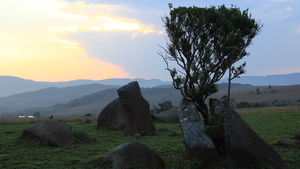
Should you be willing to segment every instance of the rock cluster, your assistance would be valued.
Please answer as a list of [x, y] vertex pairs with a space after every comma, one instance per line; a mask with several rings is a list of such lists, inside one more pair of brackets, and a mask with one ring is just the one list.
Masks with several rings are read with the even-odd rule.
[[155, 126], [150, 115], [150, 106], [147, 100], [145, 100], [141, 94], [140, 88], [138, 83], [139, 82], [135, 81], [123, 86], [117, 90], [119, 98], [115, 99], [104, 108], [99, 114], [97, 123], [99, 128], [105, 128], [124, 129], [124, 136], [133, 135], [137, 133], [153, 134], [155, 130]]
[[[286, 167], [284, 162], [277, 152], [270, 147], [264, 140], [260, 138], [242, 118], [238, 115], [236, 111], [231, 108], [225, 108], [225, 105], [221, 101], [215, 100], [210, 100], [210, 107], [215, 117], [219, 117], [219, 119], [215, 119], [216, 124], [221, 124], [223, 133], [217, 133], [217, 135], [222, 135], [225, 137], [220, 137], [221, 141], [211, 140], [211, 136], [207, 137], [207, 132], [201, 124], [197, 109], [195, 107], [194, 103], [188, 103], [182, 104], [178, 113], [181, 128], [188, 159], [196, 159], [203, 162], [203, 165], [207, 168], [216, 168], [220, 167], [220, 159], [229, 159], [234, 167], [241, 168], [258, 168], [271, 167], [277, 169], [285, 169]], [[213, 128], [217, 126], [209, 126]]]

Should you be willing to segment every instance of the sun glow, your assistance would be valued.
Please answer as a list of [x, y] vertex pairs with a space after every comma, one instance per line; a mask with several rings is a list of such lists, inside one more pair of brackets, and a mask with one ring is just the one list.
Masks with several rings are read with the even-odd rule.
[[86, 51], [81, 43], [67, 39], [66, 35], [74, 34], [87, 31], [119, 31], [132, 32], [132, 39], [139, 33], [146, 34], [154, 31], [151, 26], [148, 26], [136, 20], [118, 16], [113, 14], [131, 11], [131, 9], [125, 7], [113, 5], [101, 5], [87, 4], [83, 1], [71, 3], [63, 0], [4, 0], [0, 2], [1, 9], [0, 14], [1, 23], [0, 30], [0, 49], [1, 53], [0, 58], [0, 69], [1, 75], [6, 75], [15, 76], [40, 81], [58, 81], [80, 79], [91, 79], [96, 80], [110, 78], [127, 78], [131, 76], [120, 66], [89, 58]]

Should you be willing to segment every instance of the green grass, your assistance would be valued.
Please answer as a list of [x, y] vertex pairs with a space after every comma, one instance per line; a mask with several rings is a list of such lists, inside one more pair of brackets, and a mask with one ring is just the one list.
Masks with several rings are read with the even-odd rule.
[[[167, 127], [170, 131], [162, 132], [157, 132], [152, 136], [143, 136], [137, 140], [132, 136], [125, 137], [123, 131], [113, 130], [101, 130], [96, 128], [97, 122], [93, 120], [91, 124], [83, 124], [80, 122], [69, 122], [68, 124], [72, 125], [73, 131], [85, 131], [89, 136], [98, 138], [96, 143], [84, 143], [77, 140], [75, 144], [59, 147], [50, 147], [45, 143], [33, 138], [29, 139], [20, 139], [23, 129], [33, 124], [4, 124], [0, 125], [0, 168], [97, 168], [102, 161], [103, 163], [103, 154], [107, 152], [111, 149], [121, 144], [131, 140], [136, 140], [148, 146], [161, 156], [165, 161], [169, 167], [175, 167], [181, 165], [182, 152], [184, 148], [181, 135], [174, 135], [174, 133], [180, 133], [180, 127], [178, 124], [162, 123], [156, 123], [156, 128]], [[113, 141], [101, 141], [107, 138], [111, 139]]]
[[251, 127], [256, 133], [270, 145], [273, 149], [279, 153], [284, 160], [286, 164], [288, 169], [300, 169], [300, 146], [283, 145], [277, 144], [278, 140], [282, 138], [293, 138], [296, 130], [300, 128], [300, 113], [272, 113], [270, 114], [254, 114], [240, 115]]
[[[184, 146], [182, 138], [180, 134], [181, 132], [179, 124], [171, 123], [163, 123], [159, 122], [155, 123], [157, 129], [165, 127], [170, 131], [162, 132], [157, 132], [152, 136], [146, 136], [136, 139], [132, 136], [124, 137], [123, 131], [113, 130], [101, 130], [96, 128], [97, 122], [93, 120], [91, 124], [83, 124], [80, 122], [67, 122], [72, 125], [73, 131], [85, 131], [89, 136], [96, 137], [97, 142], [93, 143], [84, 143], [77, 140], [75, 144], [59, 147], [50, 147], [45, 143], [33, 138], [29, 139], [20, 139], [23, 129], [33, 124], [4, 124], [0, 125], [0, 168], [100, 168], [99, 166], [106, 162], [102, 155], [111, 149], [121, 144], [131, 140], [136, 140], [146, 145], [152, 149], [163, 158], [168, 168], [185, 168], [187, 163], [184, 154]], [[242, 118], [272, 147], [283, 157], [287, 165], [288, 169], [295, 169], [300, 167], [300, 146], [278, 145], [277, 141], [282, 138], [292, 138], [295, 131], [300, 128], [300, 113], [276, 113], [272, 114], [254, 114], [242, 115]], [[101, 141], [107, 138], [113, 141]]]

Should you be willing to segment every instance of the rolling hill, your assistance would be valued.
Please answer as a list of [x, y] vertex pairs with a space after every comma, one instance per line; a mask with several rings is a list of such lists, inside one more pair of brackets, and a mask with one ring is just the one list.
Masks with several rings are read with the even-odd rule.
[[[46, 108], [34, 109], [29, 110], [20, 112], [13, 113], [14, 115], [22, 113], [25, 115], [32, 115], [34, 111], [39, 111], [42, 116], [48, 116], [52, 115], [57, 116], [62, 116], [83, 115], [89, 113], [93, 114], [96, 117], [99, 113], [105, 106], [118, 97], [116, 89], [108, 89], [101, 91], [78, 98], [77, 98], [65, 104], [61, 104]], [[232, 84], [231, 94], [231, 98], [233, 98], [236, 103], [242, 102], [259, 103], [263, 102], [272, 104], [274, 101], [283, 102], [287, 103], [287, 105], [291, 105], [300, 106], [300, 85], [282, 86], [276, 86], [271, 89], [266, 86], [257, 86], [237, 84]], [[178, 105], [182, 97], [179, 91], [172, 88], [141, 88], [142, 95], [149, 103], [151, 107], [156, 106], [161, 102], [168, 100], [172, 101], [175, 106]], [[219, 85], [219, 92], [209, 97], [211, 98], [217, 98], [219, 99], [227, 93], [227, 84], [223, 83]], [[260, 91], [260, 94], [256, 94], [256, 90], [258, 87]]]
[[[139, 78], [134, 79], [122, 78], [116, 78], [100, 80], [95, 81], [91, 80], [77, 80], [61, 82], [41, 82], [30, 80], [20, 78], [11, 76], [0, 76], [0, 97], [6, 97], [11, 95], [18, 94], [30, 91], [34, 91], [51, 87], [58, 87], [58, 88], [75, 86], [98, 83], [97, 84], [122, 86], [130, 82], [135, 81], [139, 82], [140, 87], [149, 87], [149, 88], [158, 86], [163, 87], [163, 86], [168, 87], [172, 87], [172, 81], [162, 81], [157, 79], [153, 79], [147, 80]], [[266, 85], [278, 86], [295, 85], [300, 84], [300, 73], [294, 73], [290, 74], [279, 75], [257, 76], [242, 76], [241, 78], [237, 78], [232, 81], [232, 83], [249, 84], [255, 86], [268, 86]], [[218, 83], [227, 83], [227, 79], [223, 79]]]
[[94, 83], [105, 85], [114, 85], [121, 86], [133, 81], [138, 81], [141, 88], [142, 87], [153, 87], [161, 85], [171, 84], [171, 82], [165, 82], [157, 79], [153, 79], [147, 80], [139, 78], [135, 79], [123, 78], [116, 78], [100, 80], [95, 81], [91, 80], [77, 80], [62, 82], [39, 82], [20, 78], [11, 76], [0, 76], [0, 90], [0, 98], [2, 97], [6, 97], [11, 95], [20, 94], [25, 92], [34, 91], [51, 87], [55, 87], [59, 88], [75, 86], [91, 84], [96, 84]]
[[[21, 92], [21, 88], [25, 89], [42, 88], [37, 90], [20, 93], [0, 98], [0, 114], [12, 114], [27, 113], [28, 115], [32, 115], [33, 111], [39, 111], [45, 115], [51, 114], [55, 115], [64, 116], [66, 115], [91, 113], [96, 114], [100, 112], [106, 105], [117, 97], [116, 89], [123, 85], [135, 80], [139, 82], [143, 96], [147, 99], [152, 107], [163, 101], [170, 100], [176, 105], [181, 99], [180, 92], [174, 89], [171, 82], [165, 82], [155, 79], [148, 80], [142, 79], [108, 79], [99, 81], [85, 80], [79, 80], [64, 82], [39, 82], [13, 77], [0, 76], [0, 85], [2, 93], [8, 89], [15, 89], [15, 92]], [[280, 80], [286, 83], [298, 83], [300, 73], [293, 73], [295, 74], [281, 75], [272, 75], [264, 77], [251, 77], [252, 84], [260, 80], [263, 84], [271, 82], [265, 85], [260, 85], [254, 86], [250, 84], [245, 84], [233, 83], [231, 87], [231, 95], [235, 100], [235, 102], [267, 102], [271, 105], [274, 100], [287, 102], [290, 105], [298, 105], [300, 100], [299, 85], [287, 85], [283, 86], [273, 85], [272, 82], [279, 84]], [[211, 97], [221, 98], [223, 95], [227, 94], [227, 83], [219, 83], [218, 85], [219, 91]], [[273, 92], [269, 89], [265, 89], [270, 85], [268, 84], [272, 84]], [[261, 93], [259, 94], [254, 93], [259, 86]], [[246, 78], [245, 76], [240, 79]]]
[[[290, 74], [271, 75], [263, 76], [241, 76], [241, 78], [236, 78], [232, 80], [232, 83], [249, 84], [253, 85], [254, 86], [268, 86], [266, 85], [279, 86], [296, 85], [300, 84], [300, 73], [292, 73]], [[221, 80], [220, 83], [225, 82], [225, 83], [229, 82], [225, 79], [223, 80]]]
[[113, 85], [91, 84], [86, 84], [88, 85], [83, 85], [67, 87], [60, 88], [56, 87], [51, 87], [34, 91], [17, 94], [6, 97], [0, 98], [0, 103], [1, 113], [4, 114], [10, 113], [18, 111], [23, 111], [29, 109], [37, 108], [48, 107], [52, 106], [56, 104], [64, 104], [72, 100], [83, 96], [101, 91], [107, 89], [114, 88], [118, 88], [121, 86]]
[[[51, 116], [49, 115], [58, 116], [62, 116], [83, 115], [88, 113], [92, 113], [93, 115], [97, 115], [105, 106], [118, 97], [117, 93], [117, 89], [107, 89], [102, 91], [84, 96], [73, 100], [65, 104], [61, 104], [46, 108], [34, 109], [14, 113], [10, 113], [15, 115], [17, 114], [32, 115], [33, 112], [38, 111], [44, 116]], [[169, 100], [173, 102], [177, 102], [181, 100], [181, 93], [173, 88], [141, 88], [142, 96], [148, 101], [151, 107], [159, 103], [164, 101]]]

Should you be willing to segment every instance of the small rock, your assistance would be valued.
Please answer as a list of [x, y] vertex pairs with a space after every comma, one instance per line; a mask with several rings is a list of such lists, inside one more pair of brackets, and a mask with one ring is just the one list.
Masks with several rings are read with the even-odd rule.
[[87, 124], [91, 123], [90, 119], [86, 118], [82, 120], [82, 123]]
[[293, 139], [283, 138], [284, 139], [280, 139], [278, 142], [279, 144], [294, 145], [300, 145], [300, 140]]
[[74, 136], [83, 142], [87, 143], [91, 142], [90, 138], [86, 132], [80, 131], [79, 132], [75, 132], [74, 135]]
[[165, 127], [163, 127], [159, 129], [156, 131], [163, 132], [169, 131], [169, 129]]
[[300, 129], [296, 130], [295, 135], [294, 133], [294, 138], [298, 140], [300, 140]]

